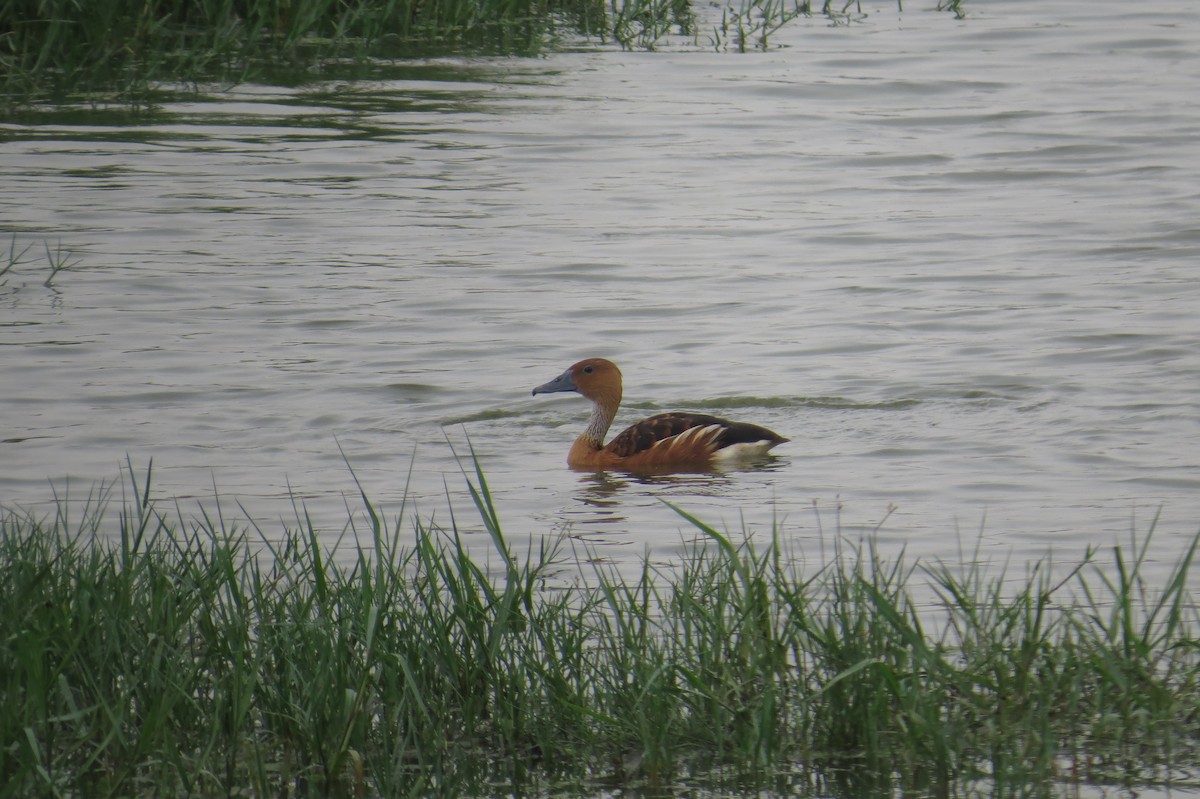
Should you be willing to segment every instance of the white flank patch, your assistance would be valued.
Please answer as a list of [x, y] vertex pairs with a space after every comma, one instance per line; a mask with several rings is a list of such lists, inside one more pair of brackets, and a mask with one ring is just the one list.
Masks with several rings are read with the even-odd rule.
[[715, 464], [724, 465], [756, 459], [765, 455], [777, 442], [766, 440], [739, 443], [728, 446], [716, 451], [713, 456]]

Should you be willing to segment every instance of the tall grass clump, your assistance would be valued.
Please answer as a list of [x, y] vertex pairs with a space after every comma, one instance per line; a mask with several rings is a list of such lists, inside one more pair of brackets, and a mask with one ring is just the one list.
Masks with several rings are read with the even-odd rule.
[[[652, 49], [667, 36], [699, 42], [701, 23], [712, 11], [689, 0], [0, 0], [0, 112], [42, 103], [123, 104], [137, 108], [196, 84], [227, 85], [252, 80], [291, 86], [313, 80], [334, 64], [343, 76], [347, 64], [370, 65], [386, 60], [460, 54], [532, 55], [570, 41], [618, 42], [622, 47]], [[767, 49], [772, 36], [792, 19], [820, 15], [839, 25], [864, 16], [855, 2], [826, 2], [816, 8], [811, 0], [724, 0], [719, 6], [721, 21], [705, 31], [716, 49]], [[962, 0], [938, 0], [937, 8], [963, 17]]]
[[198, 81], [237, 82], [283, 65], [300, 74], [327, 59], [418, 56], [453, 51], [521, 52], [537, 46], [559, 25], [586, 27], [603, 14], [602, 0], [359, 0], [15, 0], [0, 0], [0, 91], [10, 101], [79, 99], [136, 101], [156, 82], [186, 83]]
[[130, 471], [127, 487], [98, 489], [79, 508], [64, 499], [45, 517], [9, 508], [0, 520], [0, 796], [373, 796], [594, 795], [630, 788], [651, 794], [687, 790], [842, 796], [1049, 795], [1069, 784], [1182, 785], [1200, 764], [1200, 663], [1196, 604], [1187, 586], [1197, 541], [1193, 539], [1157, 586], [1144, 576], [1148, 539], [1111, 550], [1111, 564], [1089, 551], [1066, 577], [1052, 579], [1050, 563], [1034, 563], [1023, 580], [968, 564], [914, 564], [884, 560], [866, 543], [842, 542], [827, 562], [808, 563], [793, 555], [777, 529], [765, 544], [737, 540], [682, 512], [702, 537], [673, 568], [644, 566], [630, 578], [550, 539], [517, 553], [504, 532], [482, 470], [468, 480], [475, 509], [470, 523], [388, 522], [365, 496], [338, 549], [305, 521], [276, 532], [202, 511], [196, 519], [154, 500], [149, 470], [139, 479]]

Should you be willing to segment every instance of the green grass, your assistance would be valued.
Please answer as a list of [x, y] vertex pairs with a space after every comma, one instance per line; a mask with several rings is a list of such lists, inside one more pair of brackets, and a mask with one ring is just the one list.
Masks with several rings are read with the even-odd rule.
[[[77, 513], [64, 497], [45, 518], [9, 508], [0, 522], [0, 796], [332, 796], [595, 795], [628, 787], [652, 796], [687, 790], [853, 796], [1053, 795], [1071, 784], [1176, 784], [1200, 765], [1200, 663], [1196, 605], [1187, 585], [1197, 542], [1192, 539], [1160, 586], [1142, 576], [1151, 531], [1130, 549], [1115, 546], [1103, 561], [1088, 551], [1068, 576], [1052, 578], [1049, 562], [1032, 563], [1023, 579], [973, 566], [885, 561], [867, 544], [840, 543], [826, 563], [792, 558], [779, 530], [763, 545], [736, 540], [679, 511], [702, 537], [672, 569], [643, 568], [630, 579], [552, 537], [517, 553], [505, 535], [481, 470], [468, 479], [476, 510], [469, 523], [387, 522], [366, 496], [336, 547], [306, 524], [270, 531], [211, 512], [192, 518], [153, 499], [150, 470], [140, 479], [131, 470], [127, 486], [97, 489]], [[470, 555], [466, 541], [488, 542], [486, 558]]]
[[[329, 77], [346, 78], [348, 64], [370, 66], [391, 60], [455, 54], [534, 55], [564, 43], [617, 41], [622, 47], [652, 49], [668, 36], [734, 50], [767, 48], [774, 33], [793, 19], [819, 14], [840, 25], [862, 16], [858, 3], [825, 2], [816, 9], [810, 0], [725, 0], [722, 20], [710, 30], [700, 31], [700, 15], [689, 0], [0, 0], [0, 110], [8, 114], [44, 102], [141, 108], [201, 84], [221, 86], [251, 81], [297, 85]], [[938, 7], [963, 17], [962, 0], [938, 0]]]
[[9, 106], [28, 101], [145, 102], [156, 82], [184, 84], [195, 82], [235, 83], [265, 75], [315, 76], [315, 68], [327, 61], [421, 56], [459, 51], [476, 52], [528, 53], [559, 28], [586, 31], [591, 23], [603, 18], [603, 0], [355, 0], [6, 0], [0, 0], [0, 91]]

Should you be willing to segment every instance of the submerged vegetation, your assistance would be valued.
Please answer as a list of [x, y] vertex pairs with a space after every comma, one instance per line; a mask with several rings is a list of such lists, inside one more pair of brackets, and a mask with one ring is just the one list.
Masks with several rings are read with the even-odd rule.
[[[77, 518], [66, 501], [45, 519], [10, 508], [0, 519], [0, 796], [263, 796], [594, 795], [628, 786], [654, 796], [680, 788], [809, 795], [1052, 795], [1065, 784], [1177, 785], [1200, 766], [1200, 662], [1196, 605], [1187, 585], [1197, 541], [1180, 556], [1165, 584], [1151, 588], [1142, 577], [1145, 544], [1111, 550], [1111, 564], [1087, 553], [1066, 577], [1051, 578], [1050, 563], [1037, 563], [1024, 579], [986, 575], [982, 567], [888, 563], [866, 546], [844, 545], [830, 562], [810, 565], [791, 557], [777, 536], [762, 546], [737, 541], [688, 516], [702, 540], [676, 566], [627, 577], [549, 542], [518, 555], [505, 537], [481, 471], [469, 483], [479, 516], [471, 528], [385, 521], [365, 496], [362, 529], [348, 526], [359, 547], [333, 552], [309, 525], [273, 534], [202, 512], [197, 520], [163, 510], [131, 469], [128, 493], [111, 517], [112, 488], [95, 493]], [[465, 540], [489, 541], [490, 567], [469, 554]], [[918, 583], [940, 601], [916, 602]]]
[[[153, 100], [155, 86], [203, 83], [228, 84], [252, 80], [294, 82], [317, 79], [328, 66], [445, 54], [489, 53], [531, 55], [563, 41], [612, 41], [629, 48], [652, 48], [666, 36], [690, 38], [725, 50], [768, 46], [769, 36], [795, 17], [821, 15], [838, 22], [861, 14], [860, 3], [825, 0], [727, 0], [722, 20], [711, 28], [701, 25], [691, 0], [294, 0], [0, 0], [0, 108], [41, 101], [143, 104]], [[937, 7], [961, 14], [960, 0], [940, 0]]]
[[[49, 270], [41, 285], [56, 291], [54, 283], [59, 273], [77, 266], [79, 262], [75, 253], [65, 248], [60, 240], [52, 250], [49, 241], [43, 241], [45, 260]], [[37, 259], [29, 256], [34, 244], [24, 244], [18, 251], [18, 239], [16, 234], [11, 235], [7, 255], [0, 255], [0, 289], [8, 283], [8, 275], [15, 267], [25, 265]]]

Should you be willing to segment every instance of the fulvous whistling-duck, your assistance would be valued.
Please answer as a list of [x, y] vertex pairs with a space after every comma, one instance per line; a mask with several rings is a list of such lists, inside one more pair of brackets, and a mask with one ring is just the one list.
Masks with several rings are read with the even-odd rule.
[[703, 414], [683, 413], [664, 413], [641, 420], [618, 435], [605, 446], [604, 441], [622, 399], [621, 373], [615, 364], [603, 358], [591, 358], [576, 363], [555, 379], [533, 389], [533, 394], [575, 391], [594, 402], [588, 427], [572, 445], [566, 462], [574, 469], [614, 469], [628, 471], [679, 471], [715, 469], [759, 456], [787, 439], [763, 427]]

